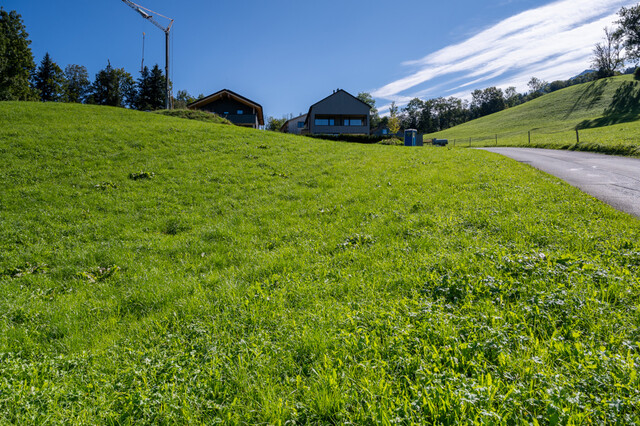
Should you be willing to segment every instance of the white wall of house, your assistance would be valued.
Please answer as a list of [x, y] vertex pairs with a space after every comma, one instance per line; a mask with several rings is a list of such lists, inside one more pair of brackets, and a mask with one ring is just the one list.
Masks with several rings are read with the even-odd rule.
[[287, 121], [285, 131], [287, 133], [296, 134], [300, 135], [303, 128], [304, 128], [304, 124], [307, 116], [305, 113], [304, 115], [297, 117]]

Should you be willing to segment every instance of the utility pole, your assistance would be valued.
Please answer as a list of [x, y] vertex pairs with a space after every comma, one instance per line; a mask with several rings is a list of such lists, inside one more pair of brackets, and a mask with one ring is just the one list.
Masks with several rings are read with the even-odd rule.
[[[126, 4], [137, 12], [144, 18], [160, 29], [165, 33], [166, 52], [165, 73], [166, 80], [165, 97], [165, 109], [171, 109], [171, 99], [169, 75], [170, 51], [170, 33], [174, 20], [151, 10], [143, 7], [129, 0], [121, 0]], [[169, 20], [169, 25], [166, 27], [156, 21], [151, 13], [162, 17]]]

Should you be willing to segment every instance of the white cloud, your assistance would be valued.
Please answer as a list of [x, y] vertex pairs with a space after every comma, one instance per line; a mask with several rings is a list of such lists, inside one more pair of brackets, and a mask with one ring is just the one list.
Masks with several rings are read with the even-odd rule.
[[[418, 60], [405, 62], [404, 65], [418, 68], [414, 73], [372, 91], [372, 95], [377, 98], [405, 102], [413, 97], [434, 94], [435, 88], [444, 89], [445, 93], [466, 88], [473, 89], [479, 84], [492, 80], [499, 86], [515, 86], [520, 90], [526, 90], [526, 83], [531, 76], [549, 80], [568, 78], [588, 67], [594, 45], [602, 40], [604, 35], [603, 28], [613, 24], [621, 7], [635, 4], [635, 0], [560, 0], [547, 5], [520, 13], [482, 31], [463, 42], [445, 47]], [[416, 87], [438, 78], [444, 78], [449, 80], [427, 89], [420, 90]], [[461, 90], [458, 94], [469, 94]]]

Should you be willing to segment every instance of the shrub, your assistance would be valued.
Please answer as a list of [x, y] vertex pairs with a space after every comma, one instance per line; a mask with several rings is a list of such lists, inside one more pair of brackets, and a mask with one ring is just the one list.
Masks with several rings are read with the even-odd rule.
[[342, 135], [305, 135], [305, 136], [313, 138], [326, 140], [348, 142], [366, 144], [374, 144], [380, 142], [384, 139], [388, 138], [388, 136], [361, 135], [340, 134]]
[[193, 120], [216, 123], [217, 124], [225, 124], [232, 125], [233, 123], [226, 119], [215, 114], [204, 111], [197, 110], [179, 109], [174, 110], [162, 110], [154, 112], [155, 113], [161, 115], [174, 117]]

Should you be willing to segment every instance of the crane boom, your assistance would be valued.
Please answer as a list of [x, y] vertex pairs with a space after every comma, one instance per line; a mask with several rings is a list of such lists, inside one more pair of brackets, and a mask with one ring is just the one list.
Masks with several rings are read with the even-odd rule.
[[[135, 3], [129, 0], [121, 0], [126, 4], [137, 12], [145, 19], [149, 21], [154, 25], [166, 33], [170, 31], [174, 20], [171, 19], [160, 14]], [[164, 26], [155, 20], [151, 14], [151, 13], [155, 14], [164, 18], [169, 19], [170, 23], [167, 27]]]
[[[170, 109], [171, 105], [171, 101], [169, 75], [169, 59], [170, 33], [174, 20], [137, 4], [129, 0], [121, 0], [126, 4], [147, 20], [160, 29], [165, 33], [166, 45], [166, 64], [165, 68], [166, 86], [165, 103], [166, 109]], [[152, 14], [160, 16], [170, 21], [167, 27], [165, 27], [154, 19]]]

